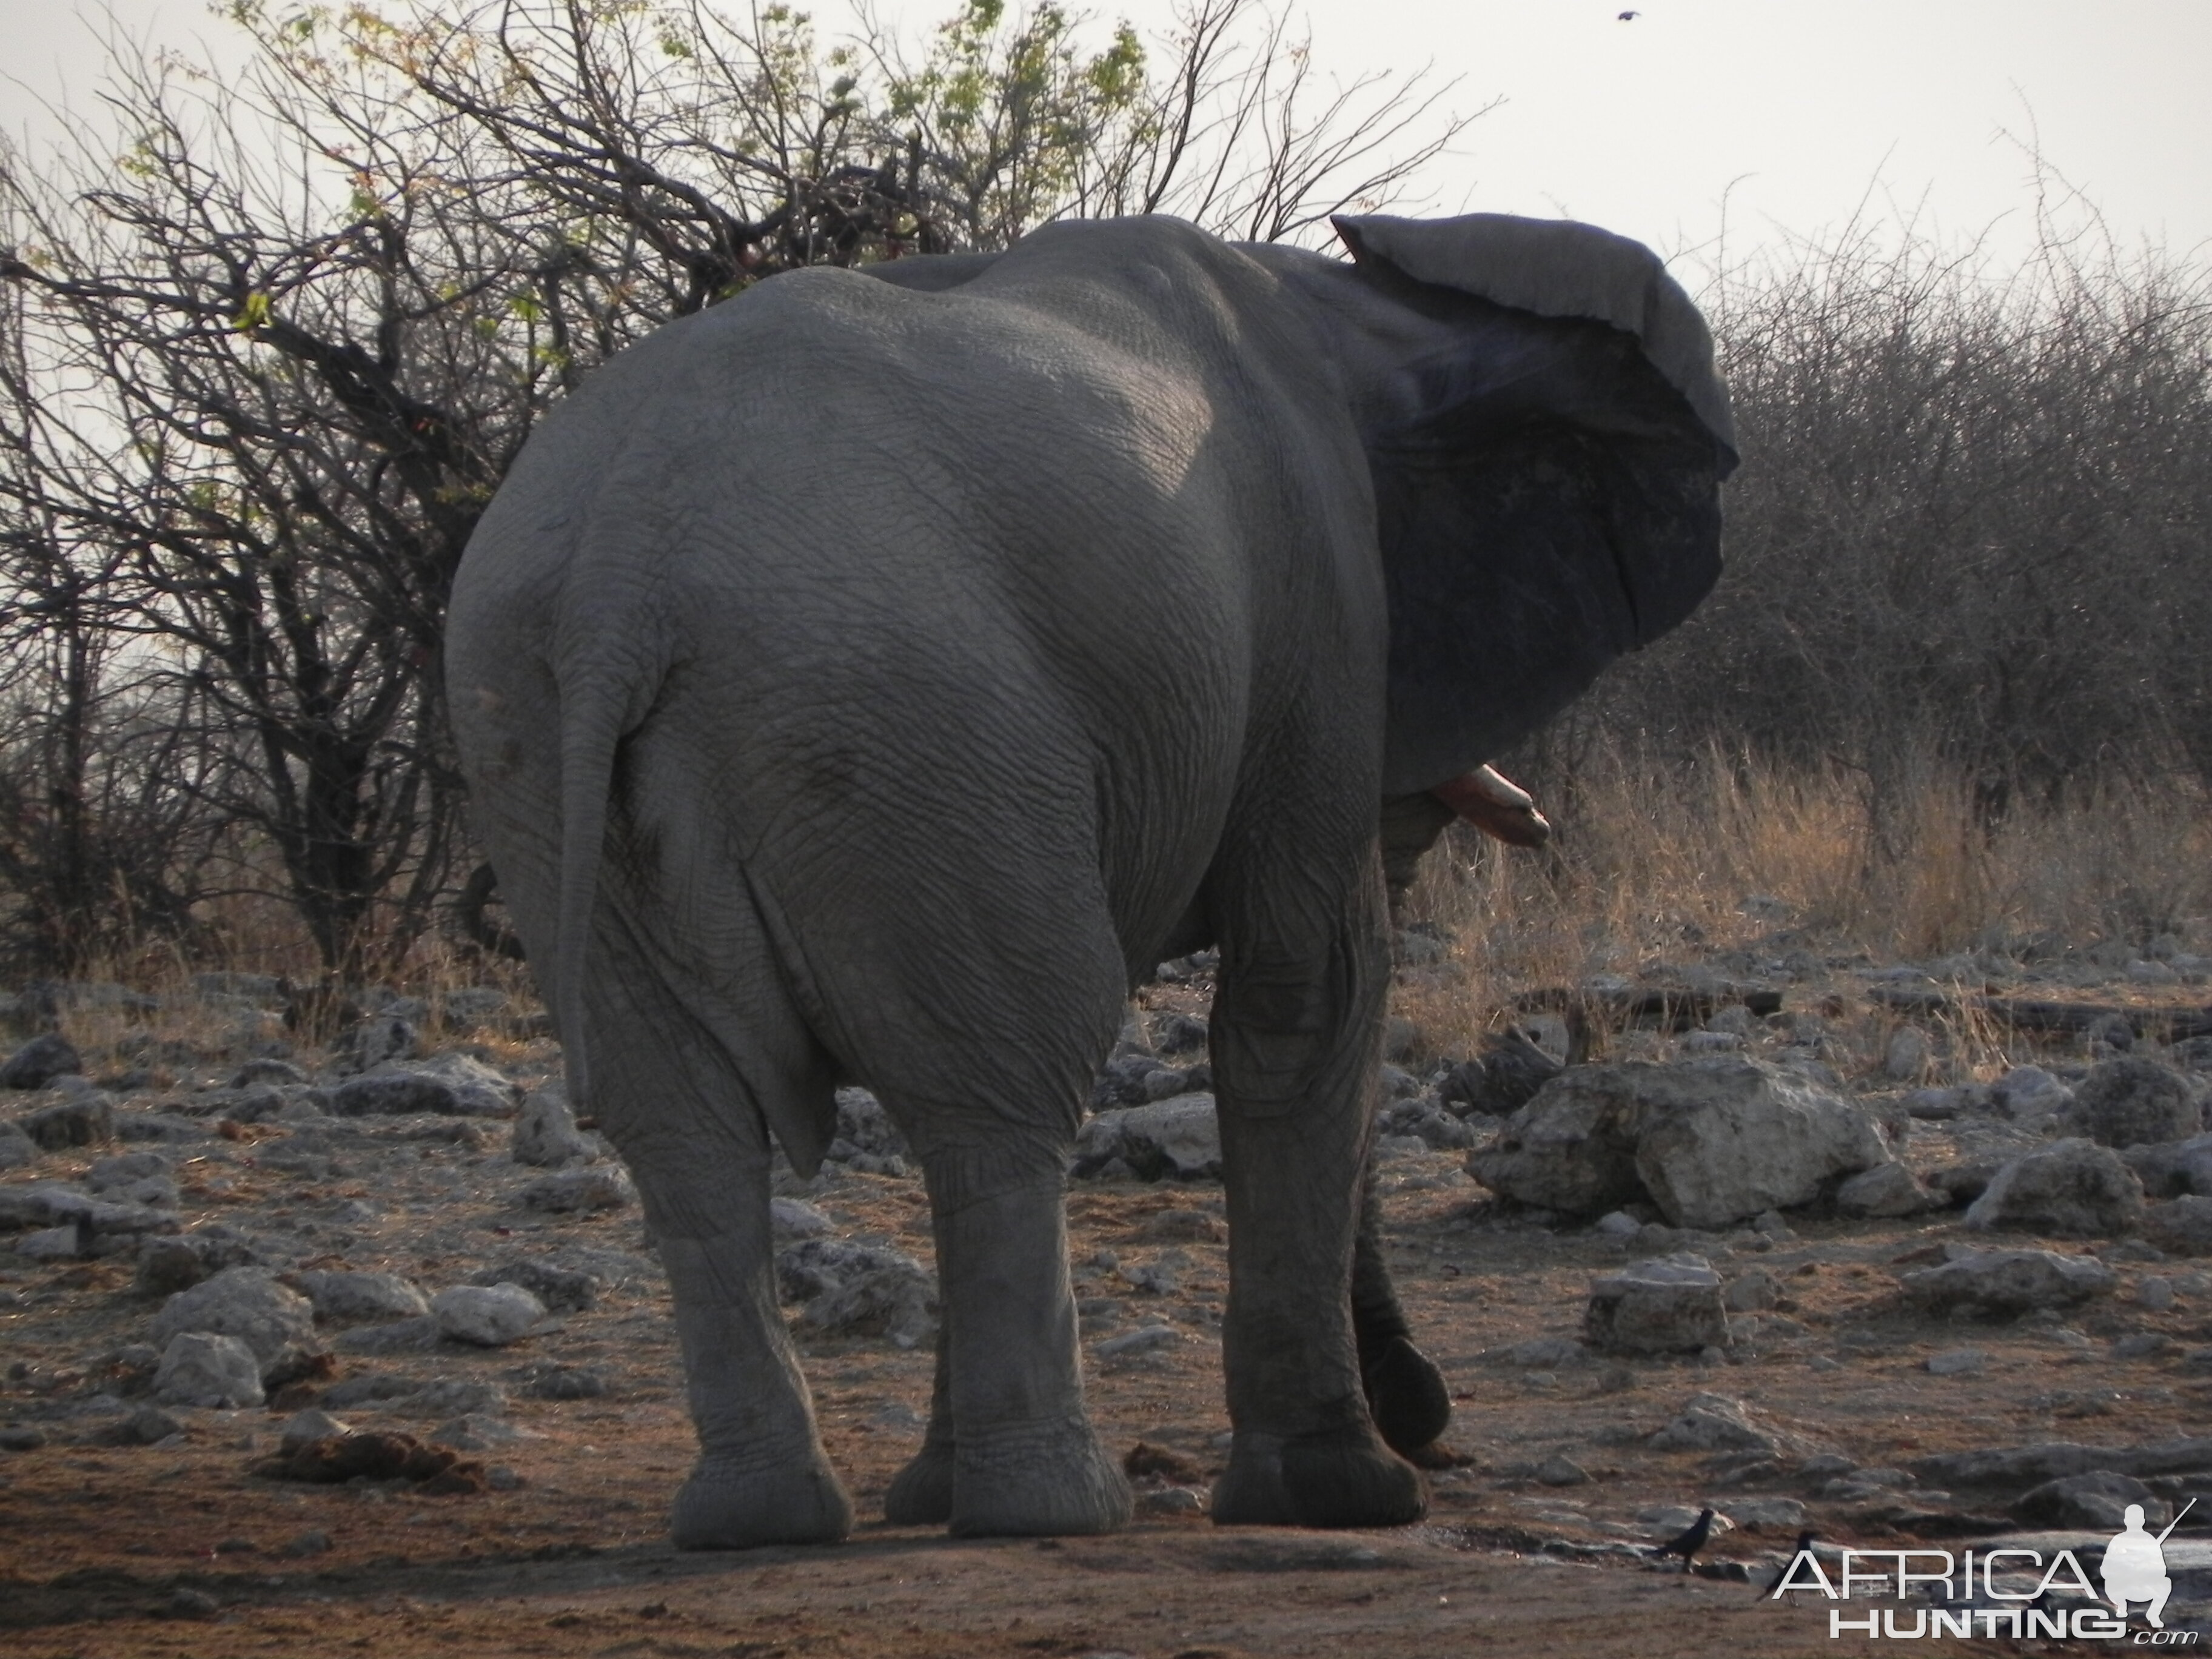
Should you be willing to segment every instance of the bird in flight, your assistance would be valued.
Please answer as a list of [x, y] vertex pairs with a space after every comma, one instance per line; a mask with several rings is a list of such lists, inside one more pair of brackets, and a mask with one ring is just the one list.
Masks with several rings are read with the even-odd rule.
[[1620, 12], [1617, 15], [1617, 21], [1633, 21], [1641, 15], [1640, 11], [1631, 9]]

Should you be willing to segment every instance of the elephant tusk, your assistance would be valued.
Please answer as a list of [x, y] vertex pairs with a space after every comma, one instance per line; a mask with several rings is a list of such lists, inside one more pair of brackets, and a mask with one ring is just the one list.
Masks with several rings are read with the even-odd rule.
[[1486, 763], [1465, 775], [1435, 787], [1429, 792], [1462, 818], [1507, 845], [1532, 848], [1546, 845], [1553, 830], [1548, 820], [1537, 810], [1532, 796]]

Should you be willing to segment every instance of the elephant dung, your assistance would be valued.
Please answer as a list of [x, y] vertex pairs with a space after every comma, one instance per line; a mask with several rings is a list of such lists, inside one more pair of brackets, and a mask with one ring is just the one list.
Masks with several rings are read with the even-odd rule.
[[1510, 1119], [1495, 1142], [1471, 1155], [1467, 1167], [1483, 1184], [1520, 1201], [1579, 1215], [1595, 1215], [1648, 1197], [1675, 1226], [1711, 1228], [1810, 1201], [1835, 1180], [1890, 1162], [1888, 1145], [1863, 1110], [1788, 1071], [1739, 1055], [1721, 1055], [1669, 1065], [1640, 1061], [1571, 1068], [1547, 1085]]
[[1110, 1109], [1096, 1114], [1083, 1125], [1076, 1141], [1077, 1168], [1088, 1172], [1118, 1157], [1146, 1179], [1214, 1180], [1222, 1175], [1222, 1151], [1214, 1099], [1209, 1092], [1180, 1095], [1145, 1105]]
[[1963, 1251], [1941, 1265], [1906, 1273], [1899, 1281], [1905, 1299], [1927, 1311], [1942, 1313], [1957, 1310], [2014, 1315], [2040, 1310], [2071, 1307], [2113, 1291], [2118, 1275], [2099, 1261], [2043, 1250]]
[[1709, 1346], [1725, 1347], [1730, 1340], [1721, 1279], [1706, 1259], [1692, 1254], [1636, 1261], [1593, 1280], [1583, 1320], [1583, 1338], [1591, 1346], [1608, 1352], [1639, 1353], [1697, 1352]]
[[2116, 1152], [2080, 1138], [2059, 1140], [2005, 1164], [1966, 1212], [1965, 1224], [1973, 1229], [2021, 1228], [2048, 1235], [2089, 1237], [2122, 1236], [2136, 1231], [2145, 1213], [2142, 1184]]

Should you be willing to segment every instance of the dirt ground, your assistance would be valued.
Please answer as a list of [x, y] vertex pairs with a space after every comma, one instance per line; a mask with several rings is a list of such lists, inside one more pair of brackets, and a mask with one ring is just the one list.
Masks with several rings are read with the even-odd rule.
[[[1790, 1233], [1683, 1236], [1730, 1279], [1761, 1268], [1781, 1287], [1774, 1306], [1744, 1319], [1728, 1364], [1680, 1358], [1514, 1364], [1511, 1345], [1577, 1333], [1589, 1278], [1632, 1254], [1586, 1226], [1552, 1227], [1508, 1213], [1462, 1172], [1460, 1152], [1397, 1151], [1382, 1173], [1391, 1261], [1421, 1341], [1449, 1377], [1458, 1402], [1425, 1526], [1346, 1535], [1213, 1528], [1194, 1507], [1225, 1455], [1218, 1332], [1226, 1271], [1218, 1186], [1079, 1182], [1069, 1205], [1093, 1411], [1110, 1447], [1150, 1449], [1135, 1527], [1106, 1539], [967, 1541], [866, 1520], [842, 1547], [678, 1556], [663, 1543], [668, 1503], [692, 1455], [665, 1288], [645, 1256], [635, 1211], [550, 1218], [515, 1206], [527, 1176], [489, 1143], [399, 1139], [398, 1129], [358, 1120], [328, 1173], [269, 1167], [282, 1127], [177, 1148], [186, 1225], [227, 1220], [293, 1240], [295, 1265], [397, 1271], [434, 1289], [506, 1253], [592, 1251], [611, 1283], [598, 1302], [513, 1346], [339, 1358], [338, 1378], [378, 1373], [489, 1384], [520, 1438], [482, 1451], [494, 1490], [427, 1498], [400, 1480], [305, 1486], [255, 1474], [287, 1412], [174, 1410], [185, 1431], [154, 1445], [120, 1444], [100, 1357], [144, 1338], [156, 1300], [133, 1292], [129, 1258], [0, 1267], [0, 1421], [37, 1426], [45, 1443], [0, 1453], [0, 1653], [46, 1656], [428, 1655], [1169, 1656], [1790, 1655], [1833, 1651], [1825, 1602], [1763, 1596], [1796, 1527], [1719, 1530], [1704, 1560], [1746, 1564], [1754, 1582], [1687, 1575], [1640, 1552], [1674, 1528], [1659, 1509], [1796, 1496], [1826, 1545], [1960, 1547], [1995, 1528], [1984, 1495], [1905, 1490], [1838, 1498], [1799, 1466], [1821, 1451], [1884, 1469], [1936, 1452], [2055, 1440], [2136, 1443], [2203, 1433], [2212, 1419], [2212, 1376], [2188, 1351], [2212, 1340], [2212, 1296], [2186, 1293], [2155, 1311], [2135, 1297], [2143, 1274], [2183, 1273], [2107, 1249], [2123, 1288], [2077, 1316], [1960, 1328], [1905, 1311], [1894, 1276], [1960, 1235], [1956, 1212], [1889, 1224], [1793, 1216]], [[865, 1518], [919, 1443], [932, 1357], [881, 1339], [800, 1335], [826, 1444]], [[927, 1209], [918, 1179], [831, 1169], [806, 1196], [847, 1237], [927, 1255]], [[1790, 1441], [1779, 1464], [1650, 1449], [1645, 1438], [1705, 1390], [1744, 1401]], [[597, 1369], [609, 1387], [595, 1399], [537, 1399], [529, 1386], [549, 1364]], [[1958, 1158], [1951, 1125], [1918, 1124], [1905, 1154], [1923, 1169]], [[1988, 1355], [1979, 1373], [1931, 1376], [1927, 1358], [1969, 1342]], [[1173, 1333], [1143, 1352], [1100, 1358], [1094, 1346], [1152, 1323]], [[7, 1183], [72, 1178], [101, 1147], [9, 1175]], [[341, 1413], [351, 1424], [426, 1434], [433, 1425], [369, 1406]], [[2022, 1650], [2010, 1641], [1873, 1644], [1932, 1653]], [[2161, 1351], [2119, 1358], [2112, 1344], [2146, 1333], [2169, 1339]], [[511, 1069], [550, 1066], [550, 1044], [504, 1053]], [[1536, 1471], [1557, 1453], [1583, 1479], [1547, 1486]], [[1173, 1288], [1146, 1292], [1130, 1270], [1164, 1267]]]

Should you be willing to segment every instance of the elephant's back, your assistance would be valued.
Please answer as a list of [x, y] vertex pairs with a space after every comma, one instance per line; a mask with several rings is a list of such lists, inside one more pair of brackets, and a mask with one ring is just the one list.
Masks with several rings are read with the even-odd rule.
[[1048, 237], [952, 291], [916, 293], [846, 270], [793, 271], [661, 331], [606, 363], [532, 441], [481, 531], [459, 594], [503, 638], [524, 613], [551, 616], [544, 633], [620, 633], [637, 614], [673, 635], [661, 716], [713, 755], [738, 842], [790, 866], [793, 886], [833, 878], [851, 835], [911, 833], [917, 813], [946, 825], [973, 821], [962, 803], [988, 799], [1027, 819], [1066, 823], [1105, 884], [1133, 963], [1172, 927], [1210, 860], [1271, 672], [1284, 672], [1282, 612], [1334, 613], [1324, 527], [1297, 500], [1313, 469], [1265, 412], [1285, 403], [1220, 343], [1239, 321], [1207, 270], [1178, 265], [1188, 236]]
[[[786, 822], [818, 823], [833, 816], [884, 835], [981, 822], [985, 799], [1029, 823], [1066, 826], [1064, 856], [1102, 874], [1119, 934], [1142, 957], [1186, 906], [1218, 836], [1250, 711], [1253, 617], [1239, 542], [1248, 530], [1201, 386], [1126, 350], [1110, 350], [1038, 307], [987, 295], [907, 295], [848, 273], [821, 271], [764, 283], [757, 314], [729, 337], [749, 358], [732, 447], [750, 450], [732, 477], [732, 522], [696, 573], [748, 668], [743, 703], [757, 713], [746, 770]], [[799, 872], [836, 866], [827, 846], [788, 849]]]
[[984, 294], [912, 294], [845, 270], [793, 271], [659, 333], [612, 361], [567, 413], [581, 441], [553, 433], [538, 495], [587, 497], [574, 559], [647, 560], [682, 593], [675, 611], [756, 664], [763, 688], [875, 673], [908, 684], [1042, 678], [1105, 724], [1169, 681], [1201, 702], [1228, 694], [1243, 653], [1249, 571], [1239, 545], [1253, 520], [1236, 482], [1249, 474], [1204, 386], [1168, 358], [1099, 337], [1036, 305]]

